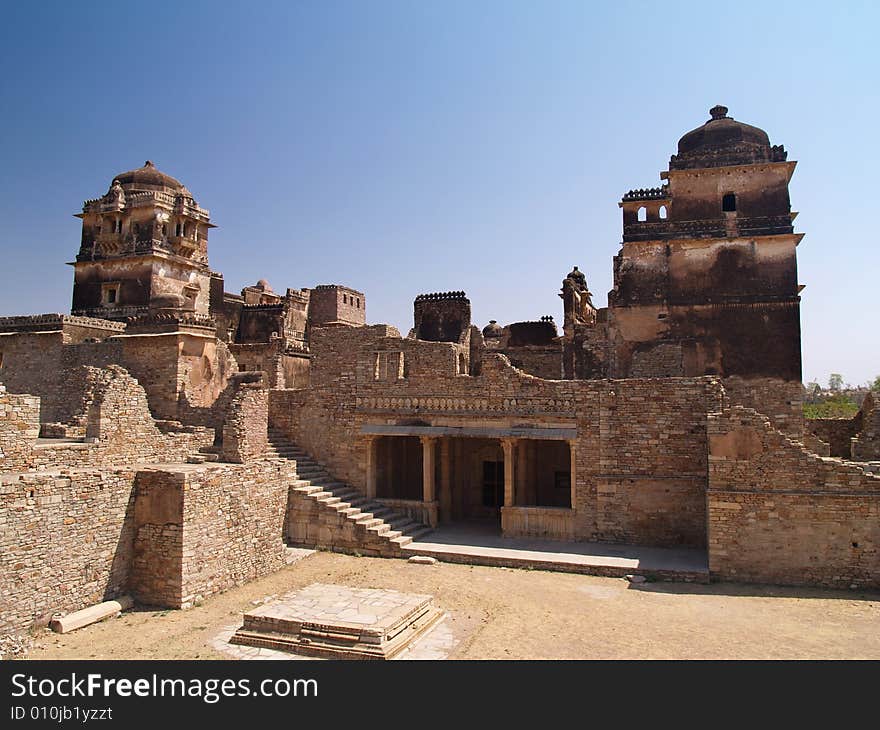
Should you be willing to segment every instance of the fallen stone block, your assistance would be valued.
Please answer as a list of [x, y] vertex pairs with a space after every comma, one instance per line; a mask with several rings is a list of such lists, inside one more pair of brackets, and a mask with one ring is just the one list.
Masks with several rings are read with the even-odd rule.
[[53, 631], [63, 634], [92, 624], [115, 615], [134, 606], [130, 596], [122, 596], [116, 600], [108, 601], [74, 612], [58, 619], [53, 619], [49, 625]]
[[408, 563], [427, 565], [434, 565], [438, 562], [436, 558], [429, 556], [416, 555], [409, 558]]

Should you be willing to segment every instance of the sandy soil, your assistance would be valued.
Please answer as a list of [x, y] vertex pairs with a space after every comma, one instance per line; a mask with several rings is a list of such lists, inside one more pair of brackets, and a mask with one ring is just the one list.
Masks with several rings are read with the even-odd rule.
[[318, 582], [428, 593], [449, 613], [448, 624], [457, 642], [450, 659], [515, 658], [538, 659], [565, 658], [615, 659], [672, 658], [880, 658], [880, 594], [724, 584], [698, 585], [667, 583], [628, 584], [625, 580], [539, 571], [444, 564], [430, 566], [409, 564], [401, 560], [377, 559], [318, 552], [274, 574], [206, 600], [202, 605], [186, 611], [137, 610], [64, 636], [40, 630], [30, 656], [35, 659], [74, 658], [117, 659], [228, 659], [227, 655], [211, 649], [209, 643], [223, 627], [236, 622], [253, 601]]

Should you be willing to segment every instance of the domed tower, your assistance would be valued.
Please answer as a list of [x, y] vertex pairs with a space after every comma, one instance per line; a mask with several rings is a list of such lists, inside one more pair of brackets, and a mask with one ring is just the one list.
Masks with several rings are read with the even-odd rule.
[[208, 229], [213, 228], [208, 211], [200, 206], [182, 183], [157, 169], [152, 162], [147, 161], [144, 166], [115, 176], [107, 193], [100, 198], [85, 201], [82, 213], [76, 215], [83, 220], [81, 246], [73, 266], [75, 271], [72, 314], [110, 319], [123, 319], [170, 307], [205, 315], [209, 313], [210, 281], [207, 252]]
[[609, 294], [608, 326], [609, 348], [609, 375], [613, 377], [645, 377], [715, 375], [734, 379], [725, 382], [729, 395], [739, 388], [766, 402], [754, 404], [769, 415], [774, 408], [759, 393], [779, 394], [778, 412], [796, 420], [794, 401], [799, 398], [801, 373], [801, 347], [796, 247], [804, 235], [794, 233], [788, 185], [796, 165], [781, 146], [772, 146], [765, 131], [729, 118], [725, 106], [712, 107], [708, 122], [682, 136], [666, 172], [661, 172], [662, 187], [629, 191], [619, 204], [623, 211], [623, 247], [614, 260], [614, 288]]

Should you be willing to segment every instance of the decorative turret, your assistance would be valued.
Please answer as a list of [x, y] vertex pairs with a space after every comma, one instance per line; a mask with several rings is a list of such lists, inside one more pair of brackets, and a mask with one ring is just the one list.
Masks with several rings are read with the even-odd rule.
[[171, 295], [183, 298], [183, 309], [208, 314], [209, 300], [207, 237], [209, 229], [215, 227], [210, 221], [209, 211], [201, 207], [182, 183], [157, 169], [150, 160], [143, 167], [118, 174], [113, 178], [107, 193], [101, 197], [84, 202], [82, 212], [76, 215], [83, 220], [81, 243], [74, 265], [75, 275], [72, 313], [114, 319], [138, 316], [156, 307], [153, 298]]

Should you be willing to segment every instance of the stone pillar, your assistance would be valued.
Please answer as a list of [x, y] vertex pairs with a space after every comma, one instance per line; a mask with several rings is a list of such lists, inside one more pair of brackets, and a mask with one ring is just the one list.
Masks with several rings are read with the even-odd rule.
[[422, 436], [420, 438], [423, 450], [423, 501], [427, 503], [434, 502], [436, 494], [435, 481], [435, 449], [436, 437]]
[[452, 466], [451, 461], [451, 445], [449, 437], [444, 437], [440, 443], [440, 514], [442, 519], [447, 521], [451, 519], [452, 497], [451, 493], [452, 485], [451, 470]]
[[576, 441], [571, 439], [568, 443], [570, 452], [570, 508], [574, 511], [576, 508], [576, 486], [577, 482], [576, 449]]
[[503, 438], [501, 441], [504, 457], [504, 507], [511, 507], [515, 505], [515, 475], [514, 458], [516, 446], [515, 438]]
[[527, 471], [526, 482], [529, 486], [527, 494], [527, 502], [530, 504], [537, 504], [538, 473], [537, 462], [537, 451], [539, 446], [539, 442], [535, 440], [530, 440], [528, 444], [526, 463], [527, 463]]
[[518, 444], [516, 451], [515, 490], [515, 498], [523, 505], [529, 503], [528, 496], [529, 492], [528, 479], [528, 473], [526, 460], [530, 442], [526, 440], [522, 440]]
[[366, 455], [366, 497], [370, 499], [375, 498], [377, 489], [376, 481], [377, 475], [377, 468], [378, 448], [377, 450], [378, 437], [372, 436], [368, 436]]

